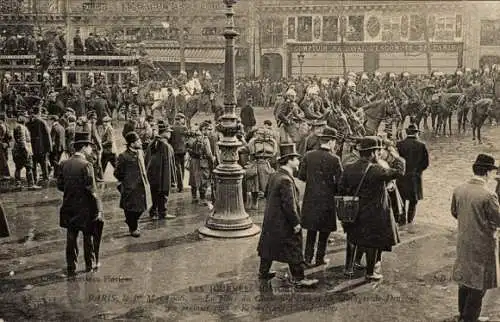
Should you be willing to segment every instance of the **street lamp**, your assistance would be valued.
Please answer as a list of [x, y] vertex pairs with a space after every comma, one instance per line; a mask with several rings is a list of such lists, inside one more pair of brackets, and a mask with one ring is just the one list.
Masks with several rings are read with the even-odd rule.
[[224, 136], [218, 143], [220, 150], [221, 161], [214, 171], [216, 179], [216, 198], [214, 210], [208, 217], [204, 226], [199, 229], [200, 234], [212, 237], [235, 238], [254, 236], [260, 232], [260, 228], [254, 224], [244, 208], [242, 189], [242, 182], [245, 171], [238, 163], [238, 148], [243, 145], [236, 137], [239, 127], [237, 123], [236, 108], [235, 83], [235, 37], [239, 36], [235, 30], [233, 6], [237, 0], [222, 0], [226, 6], [226, 24], [224, 35], [226, 40], [224, 82], [224, 113], [219, 120], [217, 128]]
[[301, 52], [296, 56], [298, 57], [298, 61], [300, 66], [300, 77], [302, 77], [303, 73], [303, 65], [305, 56], [303, 52]]

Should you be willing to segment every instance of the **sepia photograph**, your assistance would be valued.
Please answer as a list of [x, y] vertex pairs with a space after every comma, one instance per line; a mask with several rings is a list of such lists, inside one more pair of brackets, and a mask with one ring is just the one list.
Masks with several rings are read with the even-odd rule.
[[500, 1], [421, 0], [0, 0], [0, 322], [37, 321], [211, 321], [454, 322], [500, 321]]

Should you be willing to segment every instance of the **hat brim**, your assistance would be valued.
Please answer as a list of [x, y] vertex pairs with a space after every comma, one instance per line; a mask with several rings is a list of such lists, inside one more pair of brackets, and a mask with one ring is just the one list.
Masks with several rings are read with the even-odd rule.
[[474, 163], [474, 166], [479, 166], [485, 168], [489, 170], [498, 170], [499, 167], [491, 164], [483, 163]]
[[378, 150], [384, 149], [384, 147], [382, 146], [372, 146], [374, 147], [370, 147], [362, 149], [358, 147], [357, 150], [360, 151]]
[[286, 158], [295, 157], [301, 157], [301, 155], [297, 153], [291, 153], [281, 156], [278, 158], [276, 159], [281, 160]]
[[76, 141], [72, 143], [73, 145], [80, 144], [89, 144], [94, 145], [94, 142], [87, 140], [78, 140], [80, 141]]

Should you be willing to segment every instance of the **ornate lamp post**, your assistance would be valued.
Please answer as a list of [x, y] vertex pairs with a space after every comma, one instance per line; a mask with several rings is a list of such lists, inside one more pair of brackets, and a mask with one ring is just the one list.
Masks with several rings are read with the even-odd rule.
[[296, 56], [298, 57], [298, 61], [300, 66], [300, 77], [302, 77], [303, 73], [303, 65], [305, 56], [303, 52], [301, 52]]
[[221, 151], [221, 162], [214, 171], [216, 178], [216, 203], [213, 211], [208, 217], [204, 226], [199, 229], [200, 234], [212, 237], [235, 238], [254, 236], [260, 232], [260, 228], [254, 224], [244, 208], [242, 189], [242, 181], [245, 172], [238, 163], [238, 154], [237, 149], [243, 144], [235, 137], [238, 131], [237, 118], [235, 111], [236, 107], [235, 86], [235, 39], [238, 35], [234, 28], [234, 13], [233, 6], [237, 0], [223, 0], [226, 6], [226, 24], [224, 35], [226, 40], [224, 84], [224, 114], [220, 119], [218, 129], [224, 136], [218, 144]]

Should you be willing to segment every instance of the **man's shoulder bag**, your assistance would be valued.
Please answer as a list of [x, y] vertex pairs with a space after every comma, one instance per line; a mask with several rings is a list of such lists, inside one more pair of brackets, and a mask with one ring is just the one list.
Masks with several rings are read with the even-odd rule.
[[362, 177], [360, 182], [353, 196], [334, 196], [336, 212], [337, 216], [342, 223], [354, 223], [358, 217], [359, 209], [359, 199], [358, 195], [367, 173], [370, 168], [372, 164], [369, 164], [365, 170]]

